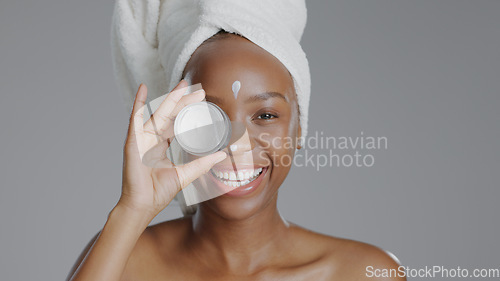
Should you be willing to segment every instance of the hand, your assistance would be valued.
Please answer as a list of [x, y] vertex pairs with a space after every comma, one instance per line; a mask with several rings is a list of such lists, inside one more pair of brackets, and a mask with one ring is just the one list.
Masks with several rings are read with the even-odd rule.
[[[168, 95], [148, 121], [144, 124], [144, 108], [147, 95], [147, 86], [141, 84], [136, 95], [128, 129], [127, 137], [124, 148], [124, 158], [122, 192], [118, 205], [124, 205], [137, 211], [147, 213], [152, 219], [168, 205], [179, 191], [200, 176], [210, 170], [212, 166], [226, 158], [226, 154], [221, 151], [195, 160], [182, 166], [173, 166], [166, 157], [159, 157], [156, 165], [145, 165], [144, 156], [154, 150], [164, 151], [168, 148], [167, 135], [172, 133], [173, 121], [180, 110], [188, 104], [202, 101], [205, 97], [205, 92], [202, 90], [183, 96], [187, 82], [182, 80]], [[148, 158], [148, 162], [153, 161]]]

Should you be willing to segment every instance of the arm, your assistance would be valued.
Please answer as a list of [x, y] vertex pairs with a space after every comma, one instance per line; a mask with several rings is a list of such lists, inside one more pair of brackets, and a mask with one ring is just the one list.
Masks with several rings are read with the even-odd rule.
[[101, 232], [100, 230], [96, 235], [93, 236], [93, 237], [88, 243], [77, 259], [70, 271], [66, 279], [66, 281], [72, 280], [71, 279], [71, 278], [75, 273], [79, 266], [82, 262], [95, 242]]
[[187, 104], [202, 101], [205, 96], [204, 91], [199, 91], [183, 96], [187, 82], [181, 81], [167, 97], [145, 124], [143, 114], [148, 89], [142, 83], [137, 92], [130, 120], [127, 137], [124, 148], [124, 157], [122, 187], [121, 197], [117, 204], [109, 214], [106, 224], [88, 249], [87, 253], [71, 278], [70, 281], [116, 281], [120, 280], [130, 256], [141, 235], [155, 216], [168, 205], [179, 191], [201, 175], [209, 171], [212, 166], [226, 158], [226, 154], [221, 151], [195, 160], [182, 166], [175, 166], [162, 154], [149, 156], [151, 161], [154, 165], [147, 165], [143, 162], [145, 153], [168, 143], [164, 138], [167, 131], [178, 112]]

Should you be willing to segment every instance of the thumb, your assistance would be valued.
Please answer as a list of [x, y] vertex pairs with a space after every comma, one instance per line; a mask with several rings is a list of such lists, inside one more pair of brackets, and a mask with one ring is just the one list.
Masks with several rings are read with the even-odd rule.
[[215, 153], [195, 160], [191, 162], [176, 168], [179, 179], [179, 184], [180, 182], [181, 189], [185, 187], [202, 175], [206, 173], [217, 163], [223, 160], [228, 156], [224, 151], [219, 151]]

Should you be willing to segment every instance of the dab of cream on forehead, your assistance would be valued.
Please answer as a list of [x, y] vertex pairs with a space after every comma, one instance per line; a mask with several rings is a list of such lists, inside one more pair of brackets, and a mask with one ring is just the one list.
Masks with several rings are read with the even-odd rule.
[[235, 99], [237, 99], [237, 96], [239, 91], [241, 87], [241, 82], [237, 80], [233, 82], [232, 87], [233, 94]]

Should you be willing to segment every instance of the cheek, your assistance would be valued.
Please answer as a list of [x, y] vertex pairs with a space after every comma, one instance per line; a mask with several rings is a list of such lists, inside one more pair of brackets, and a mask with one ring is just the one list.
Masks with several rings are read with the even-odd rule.
[[267, 161], [272, 163], [274, 169], [276, 169], [288, 171], [293, 162], [293, 159], [297, 145], [297, 137], [298, 119], [293, 115], [286, 118], [280, 118], [280, 120], [274, 124], [269, 126], [257, 126], [252, 130], [252, 134], [259, 149], [261, 157], [267, 157]]

